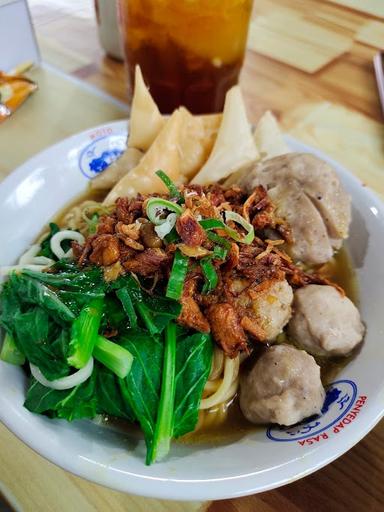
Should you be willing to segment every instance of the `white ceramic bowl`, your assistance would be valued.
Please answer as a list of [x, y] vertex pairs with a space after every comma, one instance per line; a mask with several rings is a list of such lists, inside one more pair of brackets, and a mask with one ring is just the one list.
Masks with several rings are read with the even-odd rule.
[[[0, 362], [0, 417], [7, 427], [29, 446], [54, 463], [80, 476], [115, 489], [151, 497], [186, 500], [215, 499], [239, 496], [267, 490], [293, 481], [311, 473], [343, 454], [371, 430], [383, 415], [384, 407], [384, 267], [382, 261], [384, 250], [384, 208], [380, 201], [346, 170], [320, 153], [288, 137], [292, 149], [316, 154], [334, 166], [353, 199], [353, 219], [348, 246], [358, 273], [362, 315], [368, 330], [361, 353], [342, 371], [330, 390], [334, 400], [320, 419], [291, 429], [261, 429], [246, 435], [240, 440], [219, 446], [189, 445], [174, 444], [167, 460], [147, 468], [143, 463], [145, 450], [143, 441], [85, 421], [70, 423], [33, 414], [23, 408], [26, 380], [20, 369]], [[0, 185], [0, 265], [13, 263], [38, 234], [45, 223], [71, 199], [84, 190], [89, 179], [125, 146], [126, 122], [117, 122], [93, 129], [67, 139], [39, 154], [20, 167]]]

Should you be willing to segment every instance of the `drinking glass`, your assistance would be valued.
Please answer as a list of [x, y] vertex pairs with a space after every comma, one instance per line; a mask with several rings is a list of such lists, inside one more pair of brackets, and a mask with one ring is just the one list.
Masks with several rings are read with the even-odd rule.
[[120, 0], [120, 12], [125, 54], [131, 88], [136, 64], [140, 65], [145, 80], [156, 102], [163, 113], [169, 113], [179, 106], [184, 105], [194, 114], [218, 112], [222, 110], [226, 92], [232, 86], [237, 83], [243, 61], [253, 0]]

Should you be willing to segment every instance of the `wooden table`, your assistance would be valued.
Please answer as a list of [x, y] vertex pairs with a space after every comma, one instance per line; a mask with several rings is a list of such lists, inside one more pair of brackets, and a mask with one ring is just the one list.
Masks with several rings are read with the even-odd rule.
[[[384, 128], [373, 74], [372, 57], [380, 47], [384, 50], [384, 0], [256, 0], [247, 56], [241, 79], [251, 121], [256, 121], [265, 109], [271, 109], [279, 118], [286, 131], [305, 142], [318, 147], [344, 164], [384, 198]], [[257, 512], [380, 511], [384, 510], [384, 422], [381, 422], [365, 439], [337, 461], [307, 478], [276, 490], [248, 497], [211, 503], [186, 503], [144, 499], [115, 492], [77, 478], [45, 461], [25, 446], [3, 427], [0, 431], [0, 487], [15, 507], [25, 511], [84, 511], [105, 510], [137, 512], [150, 510], [161, 511]], [[122, 64], [105, 57], [98, 46], [91, 1], [86, 0], [30, 0], [31, 7], [43, 58], [69, 75], [94, 86], [125, 102], [125, 74]], [[91, 118], [85, 120], [78, 116], [65, 123], [54, 133], [43, 132], [47, 138], [33, 144], [33, 138], [16, 154], [8, 149], [1, 136], [16, 129], [17, 122], [25, 121], [40, 101], [43, 105], [43, 85], [56, 83], [55, 87], [75, 87], [74, 83], [58, 83], [57, 75], [46, 69], [37, 72], [41, 88], [40, 95], [30, 100], [17, 115], [0, 129], [0, 174], [4, 175], [43, 144], [51, 143], [67, 134], [111, 118], [125, 117], [122, 104], [111, 104], [107, 98], [87, 98], [90, 104], [98, 105]]]

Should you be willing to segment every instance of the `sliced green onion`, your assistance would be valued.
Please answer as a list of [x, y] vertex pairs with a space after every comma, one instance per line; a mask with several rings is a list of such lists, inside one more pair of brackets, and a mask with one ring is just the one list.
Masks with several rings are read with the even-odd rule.
[[124, 378], [129, 374], [133, 360], [132, 354], [125, 348], [99, 335], [96, 340], [93, 352], [94, 359], [96, 359], [120, 378]]
[[164, 171], [160, 170], [158, 170], [155, 174], [160, 178], [168, 189], [172, 198], [176, 198], [179, 201], [184, 203], [184, 199], [182, 195], [179, 191], [175, 184], [173, 182]]
[[147, 452], [146, 463], [148, 465], [163, 458], [169, 453], [171, 440], [172, 439], [174, 424], [174, 407], [176, 383], [176, 323], [170, 322], [167, 326], [165, 331], [164, 354], [162, 377], [160, 400], [157, 415], [153, 438], [150, 448]]
[[205, 283], [203, 287], [202, 293], [205, 294], [215, 289], [218, 283], [218, 275], [214, 266], [212, 262], [211, 258], [203, 258], [200, 262], [201, 269], [205, 278]]
[[226, 257], [228, 253], [228, 250], [225, 248], [218, 245], [217, 244], [214, 248], [212, 257], [213, 259], [217, 259], [224, 260]]
[[208, 232], [207, 235], [208, 239], [224, 247], [225, 249], [230, 250], [231, 246], [231, 242], [230, 242], [226, 239], [220, 236], [213, 232]]
[[247, 231], [247, 235], [245, 236], [240, 235], [237, 231], [229, 227], [227, 224], [220, 220], [216, 219], [206, 219], [199, 221], [200, 225], [207, 231], [214, 229], [222, 229], [232, 238], [236, 241], [240, 243], [251, 244], [254, 238], [254, 227], [241, 216], [235, 212], [229, 211], [225, 211], [225, 217], [226, 221], [231, 220], [239, 224]]
[[157, 226], [163, 224], [167, 219], [161, 216], [168, 211], [176, 213], [177, 215], [181, 215], [183, 211], [182, 207], [175, 203], [165, 199], [155, 197], [151, 197], [147, 202], [146, 211], [147, 216], [151, 222]]
[[124, 287], [117, 290], [116, 294], [123, 306], [123, 308], [128, 317], [131, 327], [134, 328], [137, 326], [137, 317], [128, 288]]
[[231, 221], [235, 222], [243, 227], [247, 231], [247, 235], [238, 240], [239, 242], [247, 244], [251, 244], [254, 239], [254, 229], [253, 225], [246, 221], [242, 216], [235, 212], [231, 211], [225, 211], [225, 217], [226, 221]]
[[222, 220], [214, 219], [205, 219], [198, 222], [202, 226], [202, 228], [206, 230], [217, 229], [222, 229], [226, 230], [228, 228]]
[[166, 235], [167, 235], [171, 232], [174, 227], [176, 223], [177, 217], [176, 213], [169, 213], [164, 222], [161, 225], [155, 226], [154, 230], [160, 239], [164, 239]]
[[167, 287], [166, 293], [166, 297], [174, 299], [179, 300], [182, 294], [186, 275], [187, 275], [188, 269], [189, 258], [182, 254], [180, 250], [177, 250], [175, 253], [174, 259], [170, 276]]
[[79, 315], [74, 321], [71, 328], [71, 337], [69, 345], [70, 356], [67, 358], [68, 364], [79, 369], [83, 368], [88, 362], [92, 354], [96, 341], [101, 320], [104, 302], [103, 297], [94, 299], [82, 309]]
[[25, 357], [23, 353], [18, 349], [12, 336], [8, 332], [4, 338], [2, 347], [0, 353], [0, 359], [5, 362], [15, 365], [19, 366], [25, 364]]
[[94, 213], [91, 218], [87, 221], [88, 229], [88, 233], [90, 234], [94, 234], [96, 233], [99, 220], [99, 215], [96, 213]]

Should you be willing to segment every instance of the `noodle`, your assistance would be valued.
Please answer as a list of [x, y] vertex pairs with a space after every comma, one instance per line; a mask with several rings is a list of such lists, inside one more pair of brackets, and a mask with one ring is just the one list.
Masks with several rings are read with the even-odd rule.
[[232, 359], [226, 356], [225, 355], [224, 368], [224, 374], [219, 386], [217, 390], [211, 395], [207, 398], [203, 398], [200, 405], [200, 409], [209, 409], [221, 403], [229, 398], [229, 393], [232, 389], [237, 390], [237, 385], [239, 369], [239, 357]]
[[86, 200], [81, 203], [71, 208], [64, 216], [62, 222], [62, 227], [73, 230], [77, 230], [85, 236], [89, 234], [89, 228], [92, 221], [92, 216], [96, 214], [99, 216], [109, 214], [113, 210], [114, 206], [106, 206], [99, 202], [92, 200]]
[[214, 348], [214, 354], [211, 372], [209, 377], [209, 381], [215, 380], [219, 378], [223, 371], [224, 361], [224, 354], [223, 350], [216, 346]]

